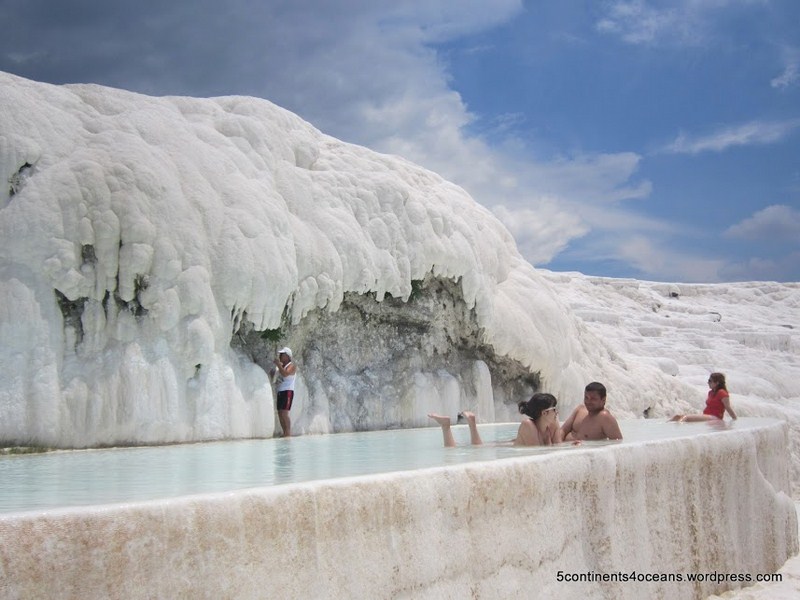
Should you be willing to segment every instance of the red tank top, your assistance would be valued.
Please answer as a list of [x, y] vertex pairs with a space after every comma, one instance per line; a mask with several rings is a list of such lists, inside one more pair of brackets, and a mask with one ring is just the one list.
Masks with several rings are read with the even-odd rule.
[[716, 390], [710, 390], [707, 397], [706, 406], [702, 414], [712, 415], [720, 419], [723, 419], [725, 408], [722, 400], [729, 397], [728, 391], [722, 389], [718, 389]]

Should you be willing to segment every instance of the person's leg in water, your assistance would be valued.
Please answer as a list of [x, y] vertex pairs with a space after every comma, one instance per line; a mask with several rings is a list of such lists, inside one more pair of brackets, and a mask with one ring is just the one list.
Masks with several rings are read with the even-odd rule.
[[676, 414], [668, 421], [673, 422], [692, 422], [713, 421], [719, 420], [718, 418], [712, 415], [700, 414], [688, 414], [690, 415]]
[[[436, 421], [440, 426], [442, 430], [444, 445], [446, 447], [454, 447], [456, 444], [451, 429], [450, 417], [431, 413], [427, 416]], [[478, 431], [476, 423], [476, 418], [473, 412], [465, 411], [462, 413], [467, 420], [470, 431], [471, 444], [476, 445], [480, 445], [483, 443]]]
[[289, 413], [289, 410], [278, 410], [278, 414], [279, 422], [281, 426], [282, 430], [282, 437], [291, 437], [291, 421]]

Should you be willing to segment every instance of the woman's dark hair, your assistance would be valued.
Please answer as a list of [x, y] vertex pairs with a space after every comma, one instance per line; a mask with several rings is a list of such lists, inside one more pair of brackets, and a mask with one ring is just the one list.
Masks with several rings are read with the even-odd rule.
[[716, 389], [722, 389], [727, 391], [726, 383], [726, 379], [724, 374], [719, 372], [715, 372], [710, 374], [709, 379], [711, 381], [716, 385]]
[[522, 401], [518, 403], [519, 412], [529, 417], [535, 421], [538, 420], [544, 410], [557, 406], [557, 399], [552, 394], [546, 393], [536, 393], [528, 401]]

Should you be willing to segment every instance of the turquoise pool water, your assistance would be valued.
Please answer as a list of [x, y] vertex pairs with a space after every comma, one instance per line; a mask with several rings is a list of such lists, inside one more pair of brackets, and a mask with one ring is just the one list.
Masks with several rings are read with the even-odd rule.
[[[462, 425], [452, 428], [460, 447], [444, 449], [439, 427], [296, 437], [289, 439], [243, 440], [160, 446], [53, 452], [41, 454], [0, 456], [0, 513], [36, 511], [82, 506], [134, 502], [308, 481], [418, 469], [470, 462], [494, 460], [558, 451], [574, 451], [574, 446], [524, 448], [493, 444], [510, 440], [515, 436], [518, 424], [481, 424], [480, 430], [486, 446], [470, 446], [467, 427]], [[677, 424], [654, 420], [620, 421], [626, 442], [690, 436], [711, 432], [715, 429], [704, 423]], [[745, 428], [770, 420], [743, 418], [728, 427]], [[595, 441], [578, 448], [604, 444]]]

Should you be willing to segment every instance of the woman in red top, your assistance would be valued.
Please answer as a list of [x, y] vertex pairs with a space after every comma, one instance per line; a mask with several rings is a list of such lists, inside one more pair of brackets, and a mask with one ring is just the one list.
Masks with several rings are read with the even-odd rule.
[[684, 422], [716, 420], [722, 420], [726, 410], [732, 419], [736, 420], [737, 417], [730, 404], [729, 395], [726, 386], [725, 375], [721, 373], [716, 372], [709, 375], [708, 384], [710, 389], [707, 397], [706, 404], [703, 414], [683, 415], [675, 415], [669, 420]]

